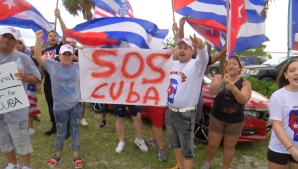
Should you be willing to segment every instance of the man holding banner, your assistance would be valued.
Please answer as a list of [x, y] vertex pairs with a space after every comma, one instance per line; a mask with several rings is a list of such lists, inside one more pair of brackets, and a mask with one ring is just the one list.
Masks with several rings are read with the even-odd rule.
[[[192, 169], [193, 165], [194, 151], [194, 132], [196, 113], [196, 106], [200, 96], [196, 94], [200, 92], [204, 74], [208, 60], [208, 52], [202, 39], [198, 38], [194, 35], [194, 37], [184, 38], [177, 43], [178, 47], [178, 60], [173, 63], [169, 78], [170, 81], [168, 89], [168, 107], [166, 114], [165, 121], [170, 145], [174, 150], [177, 162], [178, 165], [172, 169]], [[194, 59], [191, 58], [195, 50], [197, 50], [198, 56]]]
[[[18, 31], [10, 27], [8, 28], [4, 28], [0, 33], [0, 81], [1, 85], [0, 94], [0, 101], [2, 106], [0, 109], [0, 149], [6, 159], [8, 164], [5, 169], [20, 169], [20, 166], [17, 161], [15, 154], [15, 152], [20, 155], [22, 164], [22, 169], [30, 169], [30, 153], [32, 152], [32, 148], [29, 135], [27, 128], [29, 109], [29, 103], [28, 98], [25, 92], [28, 83], [33, 84], [39, 83], [41, 78], [38, 70], [30, 57], [15, 50], [14, 49], [18, 35]], [[18, 63], [18, 73], [12, 75], [13, 71], [17, 72], [16, 66], [6, 66], [9, 64], [14, 64], [16, 60]], [[20, 80], [23, 82], [19, 85], [15, 85]], [[10, 71], [10, 77], [4, 74]]]

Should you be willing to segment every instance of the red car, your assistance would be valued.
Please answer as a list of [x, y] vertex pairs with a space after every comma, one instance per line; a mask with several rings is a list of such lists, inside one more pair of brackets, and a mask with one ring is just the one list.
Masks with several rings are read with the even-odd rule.
[[[269, 135], [272, 129], [272, 123], [269, 117], [269, 99], [262, 95], [258, 93], [253, 91], [250, 101], [245, 105], [245, 120], [243, 129], [242, 134], [239, 139], [239, 142], [250, 142], [254, 141], [263, 140]], [[201, 121], [196, 123], [195, 132], [195, 139], [199, 142], [204, 143], [208, 142], [207, 138], [208, 134], [209, 118], [210, 114], [213, 104], [213, 96], [209, 95], [209, 90], [211, 79], [206, 76], [204, 78], [204, 84], [202, 92], [204, 101], [203, 106], [203, 117]], [[142, 118], [150, 118], [147, 106], [142, 106], [141, 108]], [[100, 110], [100, 104], [96, 104], [92, 103], [91, 106], [94, 111], [99, 112]], [[111, 104], [109, 107], [112, 109]]]

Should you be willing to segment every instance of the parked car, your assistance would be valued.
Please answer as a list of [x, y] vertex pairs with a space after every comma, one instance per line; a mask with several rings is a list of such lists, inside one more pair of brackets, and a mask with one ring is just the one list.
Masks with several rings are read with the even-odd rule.
[[[263, 140], [268, 136], [272, 129], [272, 123], [269, 117], [269, 109], [268, 111], [269, 103], [269, 99], [262, 95], [254, 91], [250, 100], [245, 106], [245, 120], [243, 129], [241, 137], [239, 138], [239, 142], [250, 142], [254, 141]], [[202, 143], [208, 143], [208, 137], [209, 118], [210, 114], [213, 104], [213, 97], [209, 93], [209, 89], [211, 81], [210, 77], [204, 76], [204, 83], [202, 93], [204, 102], [203, 107], [203, 113], [201, 122], [196, 122], [195, 133], [195, 140]], [[141, 109], [142, 117], [150, 119], [150, 115], [149, 115], [147, 106], [142, 106]], [[95, 111], [99, 111], [100, 104], [96, 105], [97, 104], [91, 104], [92, 107], [97, 107]], [[109, 108], [112, 109], [112, 105], [110, 105]]]
[[[239, 56], [241, 61], [244, 66], [249, 65], [259, 65], [267, 61], [268, 59], [264, 57], [258, 56]], [[209, 73], [212, 77], [217, 74], [219, 73], [219, 69], [220, 63], [218, 60], [217, 62], [209, 66]]]
[[[274, 58], [267, 61], [260, 65], [253, 65], [245, 66], [243, 71], [242, 76], [248, 76], [256, 78], [262, 80], [271, 81], [275, 81], [277, 77], [279, 72], [287, 62], [287, 56], [283, 56], [283, 57]], [[298, 58], [296, 55], [295, 58]]]

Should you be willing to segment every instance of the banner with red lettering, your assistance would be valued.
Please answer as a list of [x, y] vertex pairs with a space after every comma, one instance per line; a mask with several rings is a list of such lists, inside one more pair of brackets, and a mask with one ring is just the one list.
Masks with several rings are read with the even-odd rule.
[[87, 48], [79, 51], [79, 60], [81, 84], [81, 93], [82, 101], [86, 102], [101, 103], [135, 105], [166, 106], [167, 100], [167, 90], [169, 82], [168, 79], [173, 60], [171, 56], [172, 51], [168, 50], [129, 49], [100, 49]]

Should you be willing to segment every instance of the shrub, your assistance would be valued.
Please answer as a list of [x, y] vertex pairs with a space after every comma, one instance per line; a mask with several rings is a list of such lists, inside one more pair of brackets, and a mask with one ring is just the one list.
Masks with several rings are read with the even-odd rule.
[[261, 80], [251, 77], [246, 77], [244, 78], [251, 82], [252, 90], [253, 90], [269, 98], [270, 98], [271, 95], [277, 90], [278, 90], [278, 87], [275, 81], [265, 81]]

